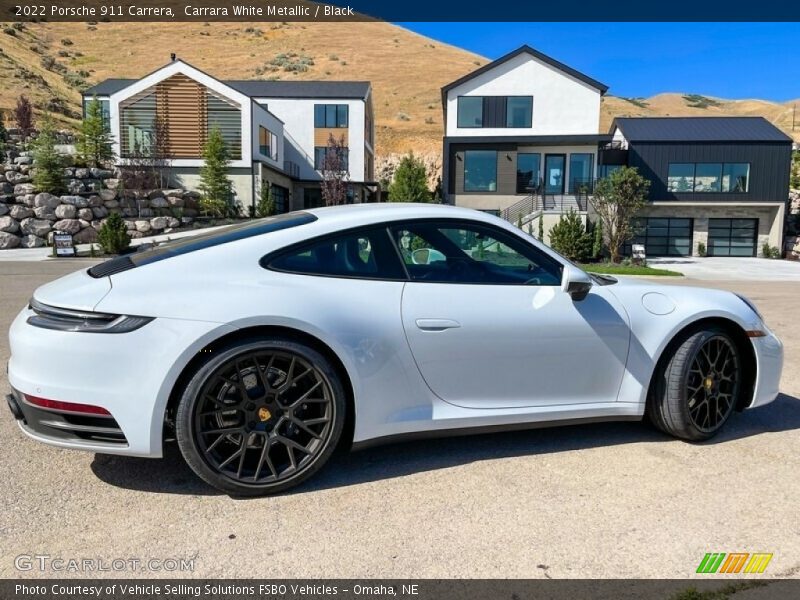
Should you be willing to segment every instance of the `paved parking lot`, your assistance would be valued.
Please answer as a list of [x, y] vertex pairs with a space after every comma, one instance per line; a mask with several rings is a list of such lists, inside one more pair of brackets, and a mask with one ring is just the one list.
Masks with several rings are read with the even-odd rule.
[[[430, 441], [383, 447], [338, 457], [326, 470], [294, 493], [272, 498], [243, 500], [219, 494], [195, 478], [172, 447], [164, 460], [119, 458], [55, 449], [25, 439], [5, 409], [0, 415], [0, 507], [0, 577], [20, 576], [13, 563], [20, 554], [42, 554], [65, 558], [195, 558], [195, 573], [170, 574], [212, 577], [691, 577], [705, 552], [773, 552], [775, 556], [764, 576], [800, 576], [800, 534], [797, 505], [800, 494], [800, 330], [798, 282], [712, 282], [714, 286], [749, 294], [785, 343], [787, 360], [780, 397], [774, 404], [736, 416], [723, 434], [710, 443], [695, 445], [675, 441], [639, 423], [610, 423]], [[39, 284], [78, 267], [76, 262], [0, 263], [0, 362], [8, 359], [7, 329], [12, 318]], [[3, 369], [0, 390], [8, 387]]]
[[688, 279], [726, 281], [787, 281], [800, 283], [800, 261], [775, 260], [747, 257], [656, 257], [648, 259], [648, 264], [655, 267], [665, 268], [683, 273]]

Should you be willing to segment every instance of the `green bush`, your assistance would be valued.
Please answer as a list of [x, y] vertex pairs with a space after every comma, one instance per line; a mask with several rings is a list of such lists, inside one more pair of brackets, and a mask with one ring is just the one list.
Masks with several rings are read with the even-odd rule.
[[568, 213], [561, 216], [557, 224], [550, 229], [550, 246], [564, 256], [573, 261], [584, 261], [592, 254], [593, 236], [587, 232], [580, 216], [571, 208]]
[[64, 158], [56, 149], [56, 142], [55, 131], [50, 117], [46, 115], [39, 134], [32, 144], [33, 148], [34, 171], [33, 182], [38, 191], [56, 194], [63, 190], [63, 174]]
[[762, 247], [762, 254], [764, 258], [775, 259], [781, 259], [781, 250], [777, 247], [771, 246], [767, 243], [764, 243]]
[[707, 256], [707, 249], [705, 243], [699, 241], [697, 251], [698, 252], [698, 256], [703, 257]]
[[98, 232], [98, 241], [105, 253], [112, 254], [119, 254], [127, 250], [130, 246], [131, 239], [127, 231], [126, 225], [121, 216], [117, 213], [112, 213], [106, 220]]
[[258, 202], [257, 203], [255, 211], [255, 217], [260, 218], [269, 217], [275, 215], [275, 205], [269, 184], [262, 183]]
[[394, 174], [394, 178], [388, 189], [389, 199], [393, 202], [430, 202], [431, 196], [427, 186], [427, 171], [423, 162], [411, 153], [402, 158]]
[[226, 216], [229, 214], [230, 210], [228, 203], [222, 199], [206, 197], [199, 200], [199, 207], [202, 214], [210, 217], [221, 218]]

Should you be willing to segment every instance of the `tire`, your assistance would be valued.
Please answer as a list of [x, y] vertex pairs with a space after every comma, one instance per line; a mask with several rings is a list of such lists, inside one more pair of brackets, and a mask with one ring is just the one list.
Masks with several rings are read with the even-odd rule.
[[242, 340], [222, 348], [200, 367], [190, 380], [180, 400], [176, 413], [176, 438], [185, 461], [200, 478], [221, 491], [238, 496], [259, 496], [283, 492], [303, 482], [324, 466], [337, 446], [344, 427], [347, 407], [346, 395], [337, 371], [327, 358], [314, 349], [290, 339], [272, 338]]
[[729, 419], [740, 399], [742, 357], [736, 343], [723, 328], [710, 326], [687, 334], [673, 346], [674, 354], [661, 362], [655, 374], [647, 404], [647, 416], [656, 427], [666, 433], [678, 438], [691, 441], [700, 441], [710, 439], [718, 433]]

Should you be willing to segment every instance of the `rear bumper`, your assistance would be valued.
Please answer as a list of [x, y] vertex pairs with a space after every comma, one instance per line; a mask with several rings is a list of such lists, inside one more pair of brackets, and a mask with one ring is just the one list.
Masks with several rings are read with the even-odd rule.
[[[18, 423], [25, 434], [38, 441], [60, 447], [79, 449], [101, 453], [151, 457], [161, 457], [165, 411], [173, 386], [186, 364], [212, 340], [227, 332], [228, 328], [217, 323], [172, 319], [158, 319], [133, 332], [121, 334], [78, 333], [48, 330], [28, 325], [27, 318], [32, 312], [25, 308], [14, 321], [9, 332], [11, 355], [8, 367], [8, 378], [13, 391], [13, 402], [24, 417]], [[57, 401], [93, 405], [107, 410], [112, 416], [79, 416], [37, 407], [25, 401], [25, 394]]]
[[780, 383], [784, 357], [783, 346], [780, 340], [767, 328], [767, 336], [756, 338], [751, 338], [756, 357], [757, 369], [753, 398], [748, 408], [753, 408], [770, 403], [778, 396], [780, 389]]

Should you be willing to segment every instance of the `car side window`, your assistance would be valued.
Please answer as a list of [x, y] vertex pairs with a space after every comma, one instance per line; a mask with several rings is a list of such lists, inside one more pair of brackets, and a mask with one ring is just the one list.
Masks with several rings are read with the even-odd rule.
[[478, 223], [458, 222], [409, 222], [392, 228], [392, 235], [397, 245], [411, 279], [415, 281], [446, 283], [510, 285], [539, 285], [556, 286], [561, 284], [562, 265], [533, 246], [500, 229]]
[[301, 274], [351, 278], [405, 280], [405, 274], [385, 229], [377, 229], [356, 231], [312, 241], [292, 248], [270, 259], [266, 266], [271, 269]]

